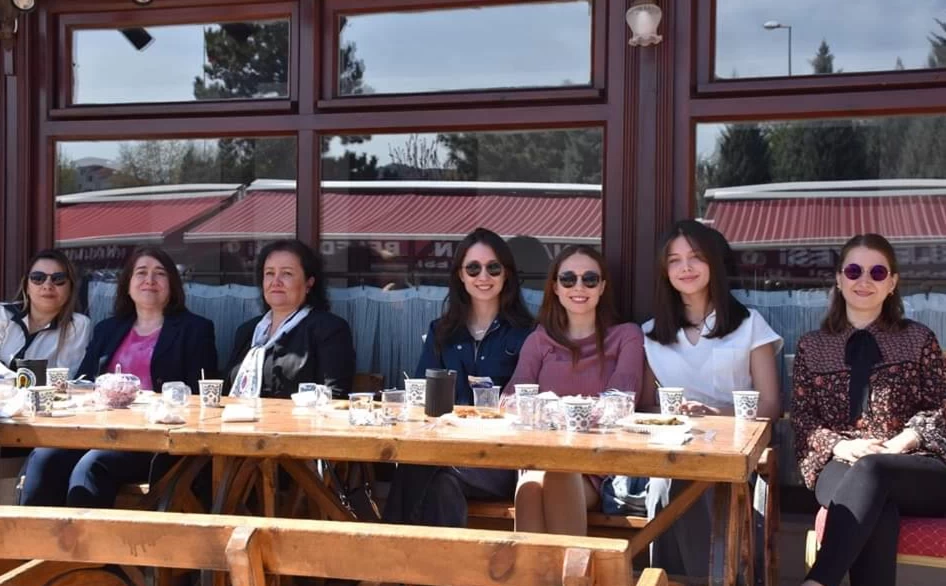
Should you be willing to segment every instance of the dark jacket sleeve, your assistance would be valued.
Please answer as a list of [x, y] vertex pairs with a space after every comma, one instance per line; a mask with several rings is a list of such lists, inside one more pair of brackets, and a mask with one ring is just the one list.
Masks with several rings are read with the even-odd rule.
[[110, 318], [102, 321], [95, 326], [91, 339], [76, 375], [85, 375], [86, 380], [93, 381], [98, 374], [100, 366], [99, 362], [106, 352], [106, 348], [114, 328], [115, 320]]
[[245, 356], [249, 350], [253, 331], [261, 318], [257, 317], [250, 320], [242, 324], [236, 331], [234, 338], [234, 344], [224, 372], [224, 394], [228, 395], [231, 387]]
[[202, 370], [206, 378], [218, 378], [218, 367], [214, 325], [210, 320], [192, 314], [185, 338], [185, 348], [183, 370], [183, 377], [193, 389], [197, 389], [198, 382], [201, 378]]
[[317, 360], [323, 375], [324, 384], [331, 387], [336, 398], [346, 398], [351, 391], [355, 370], [355, 355], [352, 335], [347, 321], [340, 317], [326, 313], [310, 331], [313, 344], [312, 348], [317, 354]]
[[414, 373], [414, 378], [424, 378], [426, 375], [426, 369], [432, 369], [443, 368], [442, 362], [435, 351], [435, 329], [439, 320], [434, 320], [430, 323], [419, 361]]

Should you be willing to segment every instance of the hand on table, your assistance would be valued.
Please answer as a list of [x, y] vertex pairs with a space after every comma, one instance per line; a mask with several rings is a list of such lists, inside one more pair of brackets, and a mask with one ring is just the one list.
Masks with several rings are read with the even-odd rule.
[[681, 406], [681, 414], [695, 416], [716, 415], [720, 415], [720, 410], [696, 401], [689, 400], [683, 402]]

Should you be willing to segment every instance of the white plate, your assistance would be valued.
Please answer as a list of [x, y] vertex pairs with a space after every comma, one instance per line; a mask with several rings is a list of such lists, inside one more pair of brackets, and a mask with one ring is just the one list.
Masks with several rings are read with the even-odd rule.
[[509, 427], [519, 419], [506, 413], [502, 418], [492, 419], [484, 419], [480, 417], [460, 417], [454, 413], [449, 413], [440, 417], [441, 420], [458, 427], [482, 428]]
[[[693, 427], [692, 423], [687, 416], [679, 415], [668, 415], [645, 413], [637, 413], [629, 416], [618, 421], [618, 424], [627, 431], [645, 434], [674, 433], [684, 433], [690, 431]], [[671, 419], [675, 419], [683, 423], [675, 425], [655, 424], [648, 422], [656, 420], [666, 421]]]

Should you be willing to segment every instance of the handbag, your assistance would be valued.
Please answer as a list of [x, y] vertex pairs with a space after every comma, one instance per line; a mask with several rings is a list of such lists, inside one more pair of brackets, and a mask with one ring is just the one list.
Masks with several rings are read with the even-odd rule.
[[342, 504], [358, 521], [371, 522], [377, 522], [381, 520], [380, 510], [374, 499], [372, 492], [373, 471], [370, 463], [358, 462], [351, 462], [335, 463], [325, 461], [324, 466], [329, 476], [330, 486]]

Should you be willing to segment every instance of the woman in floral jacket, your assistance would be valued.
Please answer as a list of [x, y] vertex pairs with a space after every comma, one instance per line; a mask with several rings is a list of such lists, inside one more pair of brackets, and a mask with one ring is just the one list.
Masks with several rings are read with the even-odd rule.
[[946, 516], [946, 363], [935, 334], [925, 326], [904, 318], [903, 304], [897, 287], [899, 276], [894, 250], [886, 239], [876, 234], [856, 235], [842, 248], [831, 306], [820, 330], [808, 333], [799, 342], [793, 372], [794, 386], [792, 410], [796, 454], [806, 484], [828, 512], [821, 550], [803, 586], [835, 586], [850, 572], [850, 586], [891, 585], [896, 583], [896, 555], [900, 516]]

